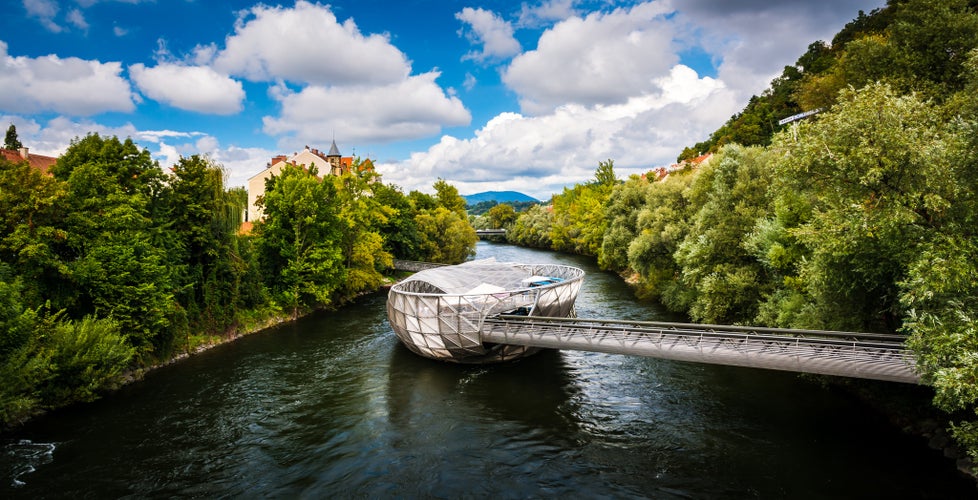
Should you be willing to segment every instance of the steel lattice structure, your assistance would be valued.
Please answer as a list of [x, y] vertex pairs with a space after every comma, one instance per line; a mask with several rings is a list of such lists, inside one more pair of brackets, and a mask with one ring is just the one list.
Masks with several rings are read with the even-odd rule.
[[552, 264], [533, 265], [497, 262], [491, 259], [423, 270], [392, 287], [388, 296], [387, 309], [389, 321], [399, 339], [412, 351], [426, 357], [464, 363], [482, 363], [508, 360], [536, 352], [539, 348], [517, 344], [491, 344], [482, 339], [483, 323], [487, 317], [504, 313], [520, 313], [532, 316], [566, 317], [573, 313], [574, 303], [584, 279], [584, 271], [574, 267]]

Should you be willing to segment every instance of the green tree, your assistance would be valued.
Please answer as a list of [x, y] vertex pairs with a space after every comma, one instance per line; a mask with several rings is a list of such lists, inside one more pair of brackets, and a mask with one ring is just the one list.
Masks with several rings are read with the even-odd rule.
[[417, 213], [409, 197], [404, 195], [396, 186], [377, 182], [372, 187], [374, 195], [380, 204], [390, 209], [390, 213], [385, 223], [379, 226], [380, 233], [384, 235], [384, 247], [386, 251], [396, 258], [408, 260], [421, 260], [423, 257], [420, 250], [421, 238], [414, 219]]
[[965, 80], [963, 67], [970, 51], [978, 46], [978, 10], [970, 0], [909, 0], [900, 4], [890, 27], [891, 37], [896, 53], [896, 69], [902, 72], [906, 80], [913, 85], [905, 90], [925, 91], [931, 97], [942, 98], [961, 88]]
[[595, 173], [595, 183], [602, 186], [613, 187], [618, 184], [618, 180], [614, 170], [614, 164], [613, 160], [609, 159], [607, 161], [599, 162], [599, 165]]
[[505, 203], [493, 206], [487, 213], [491, 228], [496, 229], [504, 228], [507, 229], [515, 222], [517, 215], [512, 205], [506, 204]]
[[599, 254], [608, 222], [604, 215], [604, 207], [613, 189], [618, 183], [613, 170], [613, 161], [599, 162], [593, 182], [564, 189], [562, 193], [552, 198], [553, 215], [549, 237], [555, 250], [565, 251], [595, 256]]
[[763, 149], [726, 145], [714, 158], [697, 179], [696, 183], [707, 183], [705, 201], [695, 213], [689, 232], [676, 250], [675, 258], [680, 267], [683, 283], [695, 292], [688, 312], [694, 320], [712, 323], [741, 323], [753, 320], [757, 303], [768, 285], [762, 265], [744, 250], [744, 241], [754, 228], [758, 220], [768, 215], [768, 190], [770, 183], [770, 155]]
[[469, 224], [467, 218], [444, 207], [440, 206], [434, 210], [421, 212], [414, 218], [421, 237], [421, 251], [427, 261], [449, 264], [459, 264], [475, 253], [475, 246], [477, 238], [474, 228]]
[[66, 304], [55, 304], [55, 309], [66, 308], [72, 318], [79, 319], [88, 315], [113, 318], [128, 335], [131, 343], [138, 348], [140, 359], [167, 351], [172, 344], [171, 316], [175, 310], [172, 270], [169, 265], [168, 248], [173, 239], [167, 237], [165, 196], [166, 186], [164, 174], [147, 150], [140, 150], [131, 140], [121, 141], [117, 138], [103, 138], [95, 133], [73, 142], [52, 170], [56, 179], [64, 180], [67, 188], [65, 229], [68, 248], [64, 257], [75, 294]]
[[177, 276], [175, 287], [179, 291], [178, 300], [189, 316], [190, 326], [194, 331], [217, 332], [226, 330], [235, 320], [235, 308], [241, 305], [242, 278], [248, 270], [237, 251], [237, 231], [242, 221], [242, 214], [247, 202], [246, 193], [242, 196], [242, 190], [229, 191], [224, 188], [224, 170], [205, 157], [194, 155], [182, 158], [171, 168], [173, 175], [170, 184], [168, 226], [173, 241], [169, 254]]
[[508, 241], [516, 244], [538, 248], [552, 248], [552, 243], [550, 237], [552, 222], [552, 210], [542, 205], [535, 205], [520, 214], [507, 235]]
[[6, 149], [15, 150], [23, 148], [23, 144], [19, 140], [15, 125], [10, 124], [7, 130], [5, 135], [4, 148]]
[[[676, 251], [690, 230], [690, 220], [698, 208], [704, 204], [702, 190], [692, 190], [693, 183], [701, 173], [702, 169], [674, 172], [664, 180], [650, 185], [643, 205], [636, 216], [636, 236], [629, 244], [627, 250], [628, 266], [639, 275], [639, 294], [646, 297], [657, 298], [670, 310], [686, 312], [691, 301], [691, 293], [681, 280], [681, 269], [675, 258]], [[696, 183], [700, 186], [708, 183]]]
[[628, 248], [631, 242], [636, 238], [638, 230], [638, 215], [644, 207], [649, 193], [653, 188], [649, 181], [634, 174], [622, 184], [614, 188], [608, 200], [604, 213], [605, 218], [608, 222], [608, 228], [605, 232], [603, 239], [598, 263], [604, 269], [622, 271], [628, 268]]
[[811, 205], [811, 216], [794, 217], [801, 225], [783, 224], [809, 252], [798, 270], [817, 313], [807, 316], [820, 319], [821, 324], [796, 326], [867, 331], [891, 331], [897, 329], [902, 312], [899, 302], [899, 285], [910, 263], [920, 251], [916, 243], [957, 208], [949, 201], [956, 198], [957, 183], [947, 182], [949, 172], [956, 171], [948, 155], [948, 142], [938, 110], [913, 95], [899, 96], [887, 85], [874, 84], [858, 91], [844, 90], [836, 107], [817, 121], [800, 125], [796, 139], [784, 135], [776, 142], [779, 159], [775, 170], [779, 193], [790, 198], [804, 196], [801, 206]]
[[330, 177], [334, 184], [339, 208], [338, 217], [340, 237], [339, 241], [343, 253], [346, 276], [341, 287], [342, 298], [348, 299], [363, 291], [375, 289], [383, 283], [384, 278], [382, 272], [392, 267], [393, 256], [384, 248], [384, 239], [380, 232], [395, 214], [394, 209], [380, 202], [374, 194], [374, 186], [379, 176], [371, 171], [361, 171], [358, 157], [351, 168], [351, 173]]
[[439, 178], [433, 186], [436, 191], [435, 198], [439, 206], [443, 207], [453, 212], [462, 216], [466, 216], [466, 211], [467, 203], [464, 198], [459, 193], [456, 187], [444, 180]]
[[255, 224], [258, 250], [266, 278], [277, 302], [297, 316], [300, 309], [331, 304], [334, 293], [344, 280], [342, 247], [340, 243], [341, 235], [337, 218], [339, 210], [336, 190], [333, 182], [324, 182], [316, 176], [315, 170], [310, 171], [298, 166], [285, 166], [280, 174], [267, 180], [265, 192], [260, 204], [263, 208], [264, 219]]
[[67, 215], [66, 205], [67, 189], [64, 183], [45, 175], [25, 162], [10, 163], [0, 158], [0, 261], [13, 265], [28, 286], [24, 292], [29, 304], [39, 305], [50, 299], [56, 304], [65, 304], [75, 293], [62, 285], [68, 277], [67, 265], [62, 256], [66, 248], [67, 236], [63, 222]]

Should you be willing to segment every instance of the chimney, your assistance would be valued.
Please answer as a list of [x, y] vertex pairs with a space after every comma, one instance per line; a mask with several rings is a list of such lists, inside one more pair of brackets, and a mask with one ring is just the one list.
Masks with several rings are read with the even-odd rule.
[[18, 150], [22, 158], [26, 160], [29, 159], [29, 148], [25, 147], [23, 147]]

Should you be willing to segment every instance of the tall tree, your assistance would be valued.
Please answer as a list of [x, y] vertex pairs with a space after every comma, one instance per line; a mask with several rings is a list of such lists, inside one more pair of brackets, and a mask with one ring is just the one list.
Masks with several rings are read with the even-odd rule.
[[466, 213], [467, 202], [459, 193], [456, 187], [444, 180], [439, 178], [433, 185], [436, 191], [435, 197], [439, 206], [446, 208], [446, 209], [464, 217]]
[[346, 277], [341, 287], [341, 299], [349, 299], [366, 290], [377, 289], [383, 282], [382, 271], [389, 269], [392, 265], [392, 255], [384, 249], [384, 239], [380, 231], [395, 213], [394, 209], [383, 204], [374, 194], [373, 188], [379, 176], [373, 170], [360, 169], [360, 159], [357, 158], [349, 171], [339, 176], [329, 176], [334, 184], [338, 203], [339, 241], [343, 254]]
[[289, 165], [266, 182], [265, 193], [260, 203], [263, 207], [264, 219], [255, 225], [258, 249], [265, 275], [276, 301], [297, 316], [301, 309], [331, 304], [335, 290], [339, 288], [344, 278], [342, 249], [338, 217], [339, 210], [336, 190], [333, 182], [325, 182], [317, 176], [315, 171]]
[[23, 146], [18, 137], [15, 125], [10, 124], [6, 132], [4, 144], [4, 148], [7, 149], [16, 150], [22, 148]]

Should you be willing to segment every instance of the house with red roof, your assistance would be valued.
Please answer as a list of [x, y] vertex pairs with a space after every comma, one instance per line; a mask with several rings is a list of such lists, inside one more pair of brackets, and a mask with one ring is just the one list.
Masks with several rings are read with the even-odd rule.
[[0, 157], [10, 162], [15, 163], [25, 162], [25, 161], [45, 175], [51, 175], [50, 170], [57, 162], [57, 158], [53, 157], [35, 154], [31, 154], [26, 146], [18, 149], [4, 149], [0, 148]]

